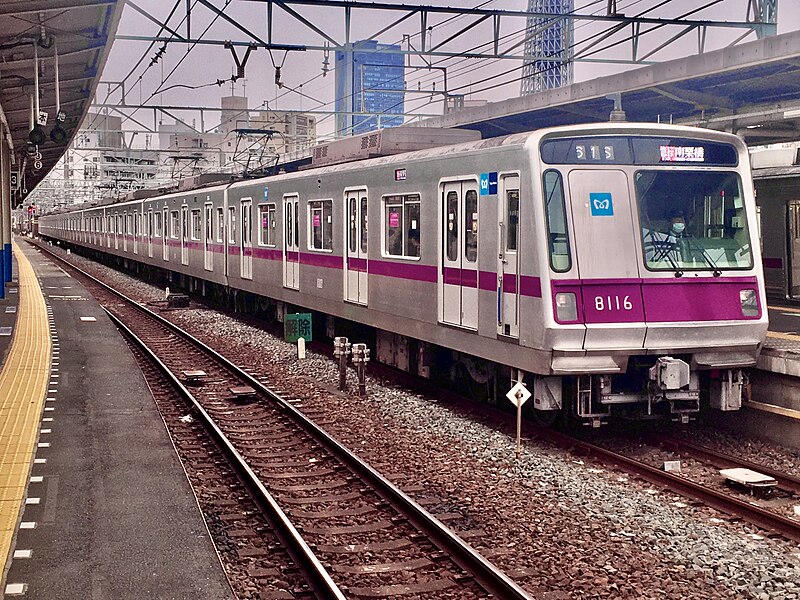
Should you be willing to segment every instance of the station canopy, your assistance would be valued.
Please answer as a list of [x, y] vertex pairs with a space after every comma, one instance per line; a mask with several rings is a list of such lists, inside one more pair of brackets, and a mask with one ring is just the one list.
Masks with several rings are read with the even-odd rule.
[[[0, 119], [7, 123], [14, 149], [14, 164], [11, 169], [25, 172], [24, 188], [30, 191], [46, 176], [66, 150], [88, 110], [111, 46], [109, 42], [115, 34], [124, 2], [120, 0], [0, 0]], [[28, 148], [32, 112], [31, 103], [35, 91], [34, 44], [39, 57], [39, 81], [40, 111], [49, 113], [47, 123], [43, 127], [45, 139], [37, 148], [41, 155], [41, 168], [33, 170], [34, 156]], [[67, 135], [56, 144], [50, 136], [56, 121], [55, 51], [59, 56], [60, 105], [65, 117], [61, 126]], [[15, 195], [16, 202], [23, 200], [23, 194]]]
[[455, 127], [479, 130], [485, 138], [559, 125], [608, 121], [615, 102], [608, 97], [618, 93], [628, 121], [672, 123], [699, 126], [739, 134], [750, 146], [800, 140], [800, 30], [693, 56], [665, 62], [530, 95], [466, 109], [439, 117], [428, 118], [413, 125], [425, 127]]

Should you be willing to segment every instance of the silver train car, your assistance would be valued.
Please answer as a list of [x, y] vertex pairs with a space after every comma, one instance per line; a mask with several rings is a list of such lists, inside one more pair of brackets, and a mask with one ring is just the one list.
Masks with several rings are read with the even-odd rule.
[[596, 425], [615, 413], [633, 418], [660, 416], [685, 421], [706, 402], [723, 412], [740, 408], [747, 368], [755, 365], [768, 325], [754, 197], [746, 146], [735, 136], [701, 129], [651, 124], [611, 123], [561, 127], [319, 168], [185, 192], [42, 216], [40, 235], [183, 275], [193, 281], [256, 294], [276, 304], [279, 313], [300, 306], [329, 316], [329, 334], [343, 320], [364, 324], [376, 330], [377, 359], [427, 376], [447, 355], [448, 369], [469, 373], [476, 382], [486, 381], [492, 370], [528, 384], [536, 411], [543, 417], [565, 411]]

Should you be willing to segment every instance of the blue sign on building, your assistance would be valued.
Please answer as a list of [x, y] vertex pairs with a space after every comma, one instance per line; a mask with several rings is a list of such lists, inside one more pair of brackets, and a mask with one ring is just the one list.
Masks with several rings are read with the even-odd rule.
[[613, 202], [611, 193], [590, 193], [590, 198], [591, 216], [613, 216]]
[[498, 186], [498, 172], [480, 173], [480, 195], [483, 196], [497, 194]]
[[264, 200], [268, 200], [268, 188], [266, 185], [264, 188]]

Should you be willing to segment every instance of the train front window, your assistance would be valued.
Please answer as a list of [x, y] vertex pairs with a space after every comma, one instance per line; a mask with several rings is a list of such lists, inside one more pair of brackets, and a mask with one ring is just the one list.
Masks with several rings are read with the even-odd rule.
[[548, 243], [551, 268], [557, 272], [565, 272], [571, 269], [571, 261], [563, 182], [560, 171], [549, 170], [544, 173], [543, 181], [544, 185], [544, 197], [546, 212], [548, 236]]
[[738, 174], [732, 172], [682, 171], [640, 171], [636, 173], [635, 181], [646, 267], [650, 270], [712, 270], [753, 268], [753, 259], [741, 183]]

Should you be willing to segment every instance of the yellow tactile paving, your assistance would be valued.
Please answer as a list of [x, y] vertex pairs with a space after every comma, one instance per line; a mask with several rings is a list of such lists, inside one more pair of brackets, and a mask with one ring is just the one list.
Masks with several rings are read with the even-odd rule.
[[779, 332], [767, 331], [767, 337], [770, 338], [787, 340], [796, 341], [800, 341], [800, 336], [793, 334]]
[[0, 559], [5, 565], [16, 530], [39, 434], [39, 426], [49, 382], [51, 343], [45, 302], [32, 267], [26, 256], [15, 245], [14, 250], [19, 268], [19, 304], [14, 334], [5, 363], [0, 371]]

